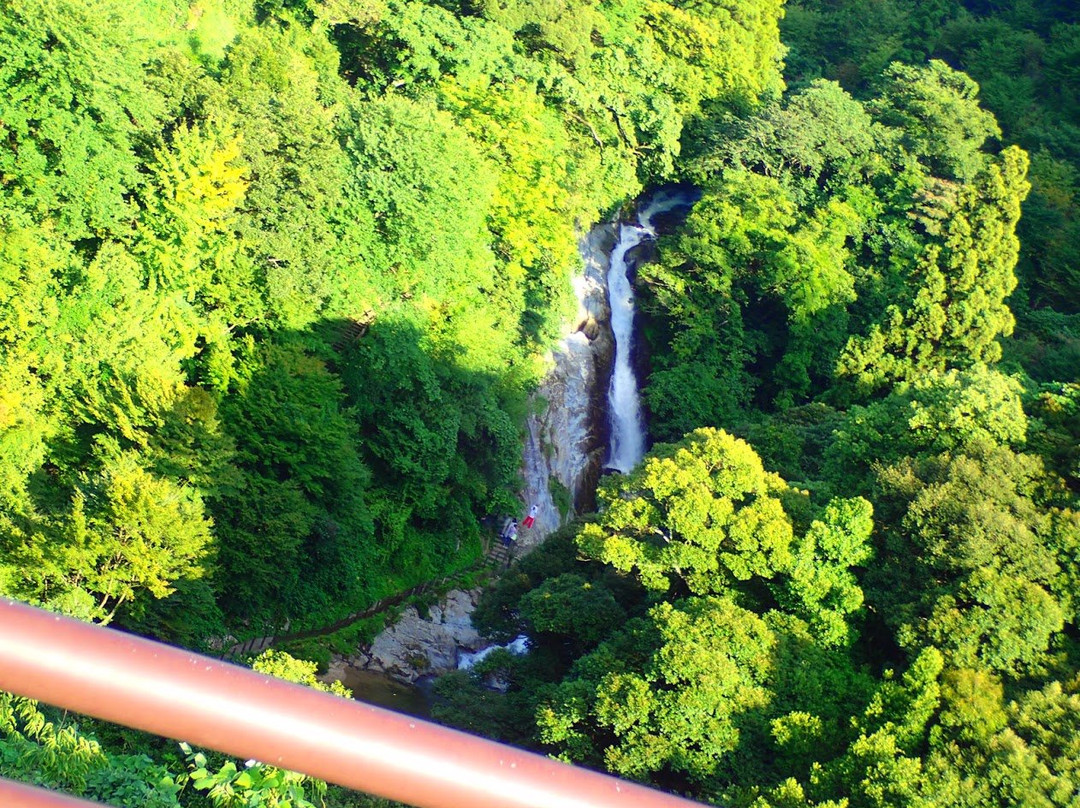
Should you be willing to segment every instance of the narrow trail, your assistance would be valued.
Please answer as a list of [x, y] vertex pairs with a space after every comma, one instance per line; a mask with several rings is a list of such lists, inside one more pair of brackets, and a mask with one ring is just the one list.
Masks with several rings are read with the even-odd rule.
[[303, 631], [255, 637], [233, 645], [222, 651], [223, 658], [233, 658], [248, 654], [257, 654], [277, 644], [326, 636], [347, 627], [360, 620], [376, 616], [414, 597], [432, 590], [437, 590], [451, 583], [460, 576], [477, 571], [486, 571], [487, 575], [481, 581], [486, 583], [497, 577], [508, 568], [512, 559], [510, 549], [495, 539], [480, 558], [470, 566], [450, 575], [423, 583], [382, 599], [362, 610], [352, 613], [329, 625]]

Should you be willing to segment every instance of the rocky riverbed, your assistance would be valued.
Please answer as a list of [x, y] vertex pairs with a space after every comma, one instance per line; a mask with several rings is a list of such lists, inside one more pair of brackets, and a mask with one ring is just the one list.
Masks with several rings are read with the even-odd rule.
[[476, 651], [490, 644], [484, 640], [472, 625], [470, 617], [481, 591], [475, 590], [451, 590], [439, 604], [431, 607], [427, 618], [422, 618], [414, 607], [408, 607], [395, 624], [381, 632], [369, 648], [360, 650], [353, 656], [334, 658], [325, 677], [329, 680], [344, 680], [350, 668], [381, 672], [402, 682], [413, 683], [424, 676], [443, 673], [457, 669], [460, 651]]

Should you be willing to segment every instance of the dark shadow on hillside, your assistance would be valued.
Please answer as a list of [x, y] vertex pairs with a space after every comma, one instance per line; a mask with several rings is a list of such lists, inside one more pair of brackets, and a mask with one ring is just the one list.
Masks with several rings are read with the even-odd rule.
[[[283, 631], [294, 633], [320, 629], [414, 586], [469, 566], [481, 558], [493, 518], [512, 503], [520, 460], [520, 431], [514, 415], [521, 407], [493, 375], [464, 369], [453, 356], [434, 352], [416, 325], [391, 319], [363, 323], [326, 319], [303, 331], [278, 332], [237, 353], [228, 393], [213, 397], [194, 387], [204, 411], [167, 413], [162, 423], [180, 423], [183, 429], [160, 428], [152, 439], [161, 445], [157, 472], [198, 487], [213, 523], [215, 557], [203, 580], [179, 581], [175, 594], [162, 600], [144, 597], [120, 619], [126, 627], [171, 641], [200, 642], [178, 627], [185, 612], [200, 626], [214, 624], [217, 606], [224, 614], [226, 631], [238, 639]], [[194, 449], [203, 444], [215, 446], [213, 461]]]
[[[233, 435], [250, 494], [214, 504], [223, 544], [220, 590], [230, 613], [241, 614], [255, 602], [270, 608], [280, 603], [294, 627], [314, 627], [331, 618], [475, 560], [482, 553], [481, 520], [510, 497], [518, 462], [518, 428], [509, 415], [493, 376], [463, 369], [452, 357], [435, 355], [416, 326], [402, 321], [378, 320], [359, 329], [352, 320], [327, 320], [302, 333], [277, 335], [273, 344], [259, 349], [260, 361], [240, 396], [222, 407], [224, 427]], [[273, 598], [258, 597], [262, 586], [271, 587]]]

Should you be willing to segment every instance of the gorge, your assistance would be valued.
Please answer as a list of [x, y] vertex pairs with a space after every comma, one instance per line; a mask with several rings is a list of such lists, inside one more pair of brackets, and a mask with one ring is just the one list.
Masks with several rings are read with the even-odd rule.
[[[634, 202], [627, 217], [597, 224], [580, 241], [583, 272], [572, 281], [580, 309], [569, 334], [552, 349], [549, 371], [533, 397], [533, 408], [526, 420], [522, 460], [522, 509], [538, 505], [535, 527], [519, 532], [514, 555], [519, 556], [536, 548], [545, 538], [576, 515], [594, 510], [596, 485], [604, 469], [628, 473], [638, 464], [648, 448], [635, 359], [635, 313], [632, 281], [639, 263], [648, 259], [642, 247], [685, 218], [700, 194], [693, 186], [669, 185], [652, 190]], [[479, 593], [452, 590], [426, 620], [409, 608], [398, 622], [379, 635], [367, 653], [357, 657], [355, 663], [405, 682], [458, 668], [462, 660], [471, 660], [491, 649], [467, 622]]]

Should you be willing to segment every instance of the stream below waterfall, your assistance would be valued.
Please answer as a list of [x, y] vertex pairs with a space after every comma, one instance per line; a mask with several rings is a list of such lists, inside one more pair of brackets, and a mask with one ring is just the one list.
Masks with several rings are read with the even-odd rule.
[[645, 198], [638, 208], [634, 221], [620, 223], [618, 233], [618, 239], [611, 253], [608, 275], [608, 292], [611, 315], [611, 326], [615, 343], [615, 354], [608, 395], [610, 441], [607, 468], [626, 474], [634, 469], [645, 455], [647, 439], [637, 379], [633, 363], [635, 306], [633, 286], [629, 277], [635, 262], [627, 258], [634, 248], [643, 242], [655, 239], [657, 234], [655, 219], [659, 216], [676, 212], [685, 213], [701, 195], [694, 189], [683, 186], [670, 186], [658, 190]]
[[404, 683], [384, 673], [350, 666], [340, 678], [341, 683], [352, 692], [353, 698], [366, 703], [422, 718], [430, 717], [430, 690], [431, 676], [414, 685]]
[[477, 664], [485, 659], [492, 653], [498, 650], [505, 650], [514, 655], [522, 655], [528, 653], [529, 647], [528, 636], [520, 635], [506, 645], [493, 645], [476, 652], [469, 653], [465, 652], [459, 654], [458, 670], [470, 670]]

